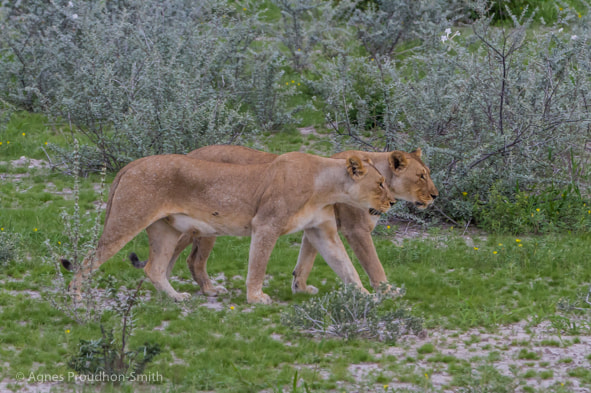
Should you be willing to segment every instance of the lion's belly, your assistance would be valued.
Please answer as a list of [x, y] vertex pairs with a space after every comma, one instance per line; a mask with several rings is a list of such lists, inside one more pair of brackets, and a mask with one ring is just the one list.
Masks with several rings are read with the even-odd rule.
[[222, 236], [226, 235], [233, 236], [251, 236], [251, 227], [250, 218], [242, 217], [239, 214], [231, 217], [221, 217], [217, 215], [207, 219], [193, 217], [183, 214], [174, 214], [167, 217], [166, 220], [171, 226], [180, 232], [195, 232], [202, 236]]
[[312, 227], [316, 227], [328, 220], [335, 220], [333, 207], [332, 205], [322, 208], [306, 207], [290, 218], [287, 225], [282, 234], [290, 234]]

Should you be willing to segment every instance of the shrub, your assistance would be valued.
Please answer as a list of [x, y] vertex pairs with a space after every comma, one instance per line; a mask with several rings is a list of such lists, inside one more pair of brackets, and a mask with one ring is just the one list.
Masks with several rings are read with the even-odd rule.
[[8, 262], [15, 259], [17, 254], [19, 241], [19, 235], [15, 234], [2, 230], [0, 233], [0, 264]]
[[[478, 2], [474, 9], [480, 12], [470, 31], [450, 28], [423, 39], [423, 45], [396, 62], [382, 58], [371, 59], [348, 54], [325, 66], [328, 72], [322, 74], [315, 86], [326, 105], [322, 108], [331, 116], [330, 123], [336, 133], [366, 149], [391, 149], [412, 150], [418, 146], [422, 147], [436, 184], [441, 190], [436, 209], [430, 209], [427, 214], [442, 212], [442, 216], [453, 221], [471, 221], [474, 216], [474, 200], [487, 204], [492, 187], [504, 196], [513, 197], [517, 183], [523, 191], [543, 190], [552, 185], [561, 190], [573, 183], [585, 197], [589, 191], [589, 154], [586, 148], [591, 118], [588, 100], [591, 93], [591, 82], [588, 77], [591, 51], [586, 43], [590, 38], [588, 18], [565, 6], [555, 24], [536, 28], [534, 33], [527, 33], [533, 18], [511, 14], [513, 27], [494, 27], [485, 2]], [[344, 145], [342, 141], [335, 148], [342, 149]]]
[[315, 334], [332, 335], [349, 339], [361, 337], [366, 338], [376, 338], [382, 340], [395, 342], [399, 336], [412, 332], [417, 335], [422, 329], [422, 322], [420, 318], [412, 316], [404, 304], [397, 304], [392, 312], [386, 306], [387, 300], [392, 302], [392, 296], [380, 291], [374, 295], [363, 293], [353, 286], [342, 286], [342, 287], [323, 296], [314, 298], [299, 305], [295, 305], [282, 315], [282, 323], [293, 329], [301, 329]]
[[114, 335], [115, 327], [108, 330], [101, 323], [101, 337], [94, 340], [80, 340], [78, 347], [78, 353], [71, 357], [68, 363], [69, 367], [80, 374], [93, 375], [100, 374], [105, 380], [120, 382], [143, 372], [147, 364], [153, 360], [161, 351], [159, 344], [148, 342], [134, 350], [128, 350], [128, 339], [132, 335], [134, 326], [134, 318], [133, 309], [137, 304], [139, 291], [144, 280], [141, 280], [134, 292], [119, 296], [112, 292], [110, 309], [114, 310], [119, 319], [120, 324], [116, 328], [120, 331], [118, 336]]
[[570, 185], [563, 189], [552, 186], [541, 191], [535, 190], [531, 192], [517, 191], [512, 195], [508, 196], [493, 187], [486, 204], [477, 203], [475, 210], [476, 223], [481, 227], [496, 232], [517, 234], [522, 233], [544, 233], [561, 230], [568, 230], [589, 231], [591, 227], [591, 203], [582, 198], [579, 190], [574, 186]]
[[[7, 32], [0, 40], [0, 90], [7, 99], [30, 110], [41, 110], [58, 119], [69, 119], [110, 169], [119, 169], [130, 160], [151, 154], [180, 153], [205, 145], [240, 141], [244, 136], [259, 129], [270, 129], [294, 120], [289, 111], [283, 112], [285, 100], [280, 98], [286, 91], [276, 82], [281, 73], [282, 57], [275, 53], [267, 54], [252, 50], [251, 45], [261, 32], [261, 24], [255, 7], [237, 10], [232, 1], [205, 1], [196, 6], [181, 0], [151, 1], [130, 0], [117, 2], [50, 2], [33, 0], [8, 4], [2, 21]], [[265, 86], [264, 95], [259, 86]]]

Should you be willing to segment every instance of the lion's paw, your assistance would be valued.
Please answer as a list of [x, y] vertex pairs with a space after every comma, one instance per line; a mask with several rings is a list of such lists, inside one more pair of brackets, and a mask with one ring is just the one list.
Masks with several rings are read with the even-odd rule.
[[225, 294], [229, 292], [228, 291], [225, 287], [221, 286], [215, 286], [207, 289], [203, 289], [202, 292], [205, 295], [211, 297], [215, 297], [221, 294]]
[[191, 298], [191, 294], [184, 292], [180, 293], [178, 293], [171, 295], [175, 301], [180, 302], [182, 302], [190, 299]]
[[318, 293], [320, 291], [315, 286], [309, 285], [305, 288], [305, 293], [312, 295], [314, 295]]
[[76, 302], [79, 303], [83, 301], [83, 298], [81, 293], [79, 290], [75, 290], [73, 291], [69, 291], [69, 295], [70, 295], [72, 300], [76, 303]]
[[296, 278], [295, 277], [292, 281], [292, 293], [296, 294], [297, 293], [302, 293], [314, 295], [318, 293], [318, 289], [315, 287], [311, 285], [302, 284], [298, 282]]
[[247, 295], [247, 302], [250, 303], [267, 304], [271, 304], [272, 302], [271, 298], [266, 294], [262, 292], [259, 292], [261, 293], [251, 295]]
[[405, 288], [396, 287], [392, 285], [384, 283], [383, 283], [377, 288], [377, 292], [381, 293], [383, 295], [394, 298], [404, 296], [405, 292]]

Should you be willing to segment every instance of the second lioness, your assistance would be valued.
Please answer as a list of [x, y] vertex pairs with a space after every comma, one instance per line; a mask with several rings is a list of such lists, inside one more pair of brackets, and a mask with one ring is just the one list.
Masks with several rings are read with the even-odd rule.
[[[376, 167], [385, 176], [385, 182], [395, 199], [408, 201], [423, 209], [430, 205], [438, 195], [438, 191], [430, 176], [430, 169], [421, 161], [421, 148], [409, 153], [401, 151], [381, 152], [347, 151], [336, 154], [331, 158], [345, 158], [354, 155], [372, 161]], [[366, 210], [338, 202], [335, 206], [335, 216], [338, 227], [349, 243], [369, 277], [372, 287], [376, 289], [383, 283], [388, 282], [371, 237], [371, 233], [377, 224], [379, 217], [371, 214]], [[214, 287], [207, 276], [206, 263], [215, 242], [216, 237], [202, 237], [182, 236], [178, 241], [174, 257], [170, 262], [170, 270], [177, 256], [184, 248], [193, 242], [192, 250], [187, 262], [194, 278], [199, 284], [206, 295], [214, 295], [224, 290], [224, 287]], [[194, 150], [187, 156], [199, 160], [247, 165], [268, 163], [277, 159], [277, 155], [240, 146], [222, 145], [213, 145]], [[307, 279], [313, 266], [317, 251], [311, 241], [312, 231], [304, 231], [301, 248], [296, 267], [293, 272], [292, 292], [317, 293], [317, 288], [307, 285]], [[340, 277], [343, 266], [333, 264], [335, 259], [326, 261]], [[144, 263], [134, 259], [135, 267], [143, 267]]]

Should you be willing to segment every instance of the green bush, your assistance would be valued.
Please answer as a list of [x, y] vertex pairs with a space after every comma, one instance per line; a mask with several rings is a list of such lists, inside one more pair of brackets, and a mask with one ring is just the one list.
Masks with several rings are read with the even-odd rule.
[[5, 231], [3, 227], [1, 232], [0, 230], [0, 264], [8, 262], [15, 259], [17, 254], [19, 239], [18, 235], [10, 233]]
[[477, 203], [475, 210], [476, 224], [482, 228], [496, 232], [517, 234], [522, 233], [545, 233], [560, 230], [585, 231], [591, 230], [591, 203], [581, 197], [580, 191], [575, 187], [570, 185], [563, 189], [552, 186], [546, 189], [536, 192], [516, 191], [511, 197], [493, 187], [490, 194], [488, 202], [484, 204]]
[[295, 305], [282, 314], [282, 323], [292, 329], [303, 330], [316, 334], [331, 335], [351, 339], [362, 337], [371, 338], [394, 342], [402, 335], [410, 333], [418, 334], [422, 329], [422, 319], [412, 316], [404, 304], [399, 303], [387, 306], [393, 298], [403, 295], [403, 289], [400, 295], [392, 296], [380, 290], [375, 294], [363, 293], [353, 286], [345, 285], [320, 297], [316, 297], [299, 305]]
[[[586, 149], [591, 113], [586, 97], [591, 96], [590, 61], [591, 18], [565, 6], [560, 18], [551, 26], [536, 27], [530, 34], [533, 19], [512, 15], [512, 26], [495, 27], [486, 2], [477, 2], [474, 9], [480, 13], [469, 29], [441, 28], [437, 32], [425, 28], [420, 45], [395, 60], [383, 57], [368, 58], [345, 50], [337, 60], [322, 65], [326, 68], [315, 82], [315, 90], [323, 97], [318, 106], [329, 116], [329, 124], [341, 138], [334, 147], [339, 150], [352, 141], [364, 149], [393, 149], [410, 150], [421, 147], [435, 183], [441, 190], [436, 209], [429, 209], [426, 214], [437, 215], [443, 211], [445, 219], [468, 222], [475, 216], [473, 200], [485, 203], [493, 186], [506, 197], [514, 197], [515, 183], [527, 190], [537, 186], [575, 184], [583, 195], [589, 194], [589, 154]], [[418, 212], [409, 207], [407, 214], [417, 216]]]
[[68, 121], [90, 142], [89, 161], [94, 167], [97, 156], [110, 169], [118, 169], [131, 160], [151, 154], [182, 153], [208, 144], [237, 142], [250, 133], [294, 122], [293, 110], [286, 110], [287, 97], [294, 94], [294, 89], [285, 90], [278, 82], [282, 74], [282, 56], [272, 46], [253, 51], [254, 40], [262, 34], [262, 24], [254, 6], [239, 8], [231, 1], [204, 1], [197, 6], [182, 0], [131, 0], [116, 2], [33, 1], [8, 3], [0, 17], [3, 27], [0, 43], [0, 93], [3, 99], [30, 110], [40, 110], [55, 118]]

